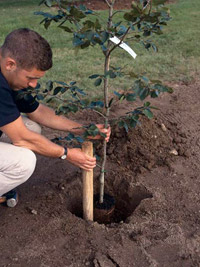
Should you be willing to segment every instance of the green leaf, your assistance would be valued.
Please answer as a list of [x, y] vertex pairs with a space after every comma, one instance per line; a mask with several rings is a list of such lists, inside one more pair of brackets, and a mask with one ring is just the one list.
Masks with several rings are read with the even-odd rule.
[[137, 39], [140, 39], [141, 37], [141, 36], [137, 34], [138, 35], [133, 36]]
[[101, 34], [101, 39], [103, 44], [104, 43], [108, 40], [109, 36], [109, 33], [105, 31], [104, 30]]
[[44, 4], [46, 0], [42, 0], [41, 2], [40, 0], [39, 6], [43, 4], [43, 2]]
[[131, 9], [132, 7], [131, 13], [137, 16], [139, 16], [142, 12], [142, 11], [139, 7], [135, 2], [132, 2]]
[[104, 102], [102, 101], [91, 101], [90, 105], [88, 107], [92, 109], [96, 107], [100, 107], [103, 108], [104, 106]]
[[122, 24], [119, 28], [119, 32], [118, 30], [117, 35], [119, 35], [120, 36], [125, 34], [127, 30], [127, 29], [128, 28], [123, 25]]
[[144, 107], [150, 107], [150, 102], [145, 102], [144, 105]]
[[53, 95], [57, 95], [60, 91], [61, 93], [62, 87], [56, 87], [53, 92]]
[[143, 109], [143, 114], [150, 119], [153, 118], [153, 113], [149, 110], [151, 109], [145, 109], [144, 111]]
[[98, 19], [97, 18], [94, 25], [95, 29], [96, 30], [100, 30], [101, 29], [101, 25]]
[[149, 89], [147, 88], [143, 88], [140, 92], [139, 94], [140, 100], [144, 100], [149, 94]]
[[127, 94], [126, 96], [126, 100], [132, 102], [130, 101], [135, 101], [136, 99], [136, 94], [132, 93], [133, 94]]
[[37, 83], [37, 86], [33, 89], [37, 90], [40, 89], [41, 86], [40, 83]]
[[79, 8], [81, 11], [86, 11], [87, 9], [85, 5], [81, 4], [80, 3]]
[[78, 37], [75, 36], [73, 39], [73, 44], [76, 48], [76, 46], [80, 46], [84, 44], [84, 41]]
[[100, 85], [102, 82], [102, 78], [98, 78], [94, 83], [95, 86], [100, 86]]
[[135, 22], [137, 19], [138, 18], [134, 16], [130, 13], [125, 13], [123, 17], [124, 17], [124, 19], [128, 21]]
[[118, 122], [118, 126], [121, 128], [124, 128], [128, 134], [128, 126], [126, 122], [122, 120]]
[[106, 72], [106, 77], [109, 76], [111, 78], [116, 78], [118, 76], [115, 74], [116, 73], [111, 70], [110, 70]]
[[146, 30], [146, 31], [143, 32], [143, 36], [147, 37], [151, 35], [151, 31]]
[[59, 26], [61, 25], [57, 26], [67, 32], [72, 33], [73, 32], [69, 27], [65, 26]]
[[101, 45], [102, 51], [105, 52], [107, 51], [107, 47], [103, 45]]
[[78, 136], [74, 138], [80, 143], [83, 143], [84, 141], [85, 140], [81, 137]]
[[118, 124], [118, 125], [121, 129], [124, 125], [124, 121], [119, 121]]
[[111, 98], [109, 102], [108, 107], [111, 107], [112, 103], [114, 99], [115, 98]]
[[57, 83], [63, 86], [68, 86], [67, 83], [59, 81], [54, 81]]
[[128, 134], [128, 127], [127, 123], [124, 123], [124, 128]]
[[40, 94], [39, 94], [35, 97], [39, 100], [43, 100], [44, 98], [44, 96]]
[[94, 79], [100, 76], [99, 74], [94, 74], [88, 77], [91, 79]]
[[50, 27], [51, 21], [52, 20], [46, 20], [44, 24], [45, 29], [48, 29], [49, 25]]
[[150, 43], [146, 43], [145, 46], [146, 49], [148, 50], [151, 46], [151, 44]]
[[158, 90], [154, 90], [153, 92], [152, 90], [150, 94], [151, 98], [157, 98], [159, 94]]
[[145, 76], [141, 76], [141, 78], [144, 82], [148, 84], [149, 83], [149, 79]]
[[105, 138], [108, 136], [104, 133], [100, 132], [100, 134], [99, 132], [100, 136], [104, 137]]
[[53, 82], [52, 81], [48, 81], [46, 84], [46, 88], [49, 92], [50, 91], [53, 89]]
[[81, 49], [82, 49], [86, 48], [90, 46], [90, 41], [86, 40], [88, 41], [86, 41], [82, 44], [81, 45]]
[[78, 106], [76, 105], [72, 105], [70, 106], [69, 107], [71, 112], [76, 113], [78, 110]]
[[76, 84], [76, 81], [71, 81], [73, 82], [70, 82], [71, 87], [72, 86]]
[[[86, 32], [85, 33], [85, 38], [92, 42], [94, 37], [94, 32], [92, 31], [88, 31]], [[82, 28], [82, 30], [83, 30], [83, 29]]]
[[123, 94], [121, 94], [116, 91], [114, 91], [114, 94], [120, 99]]
[[173, 93], [174, 90], [170, 87], [167, 87], [168, 89], [167, 93], [168, 92], [169, 93]]
[[47, 7], [51, 7], [52, 5], [52, 1], [50, 0], [45, 0], [45, 4]]
[[45, 17], [46, 18], [52, 19], [55, 17], [49, 13], [44, 12], [40, 11], [36, 12], [34, 12], [34, 15], [41, 15]]
[[129, 124], [131, 128], [135, 128], [136, 127], [138, 122], [136, 122], [138, 121], [134, 119], [130, 119]]
[[65, 138], [65, 140], [69, 141], [73, 140], [75, 136], [73, 135], [75, 134], [69, 133]]
[[138, 78], [139, 76], [133, 72], [129, 72], [130, 77], [134, 78]]
[[76, 91], [80, 94], [85, 96], [87, 94], [81, 89], [77, 88]]
[[159, 80], [149, 80], [153, 83], [157, 83], [160, 84], [163, 83]]
[[69, 13], [70, 11], [70, 15], [72, 15], [75, 19], [79, 21], [81, 19], [86, 17], [86, 15], [80, 10], [75, 6], [71, 6]]

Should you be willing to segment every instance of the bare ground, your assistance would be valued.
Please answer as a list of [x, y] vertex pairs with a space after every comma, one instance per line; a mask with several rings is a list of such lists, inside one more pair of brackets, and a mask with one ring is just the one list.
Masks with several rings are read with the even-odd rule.
[[[117, 213], [112, 223], [107, 225], [87, 222], [80, 218], [81, 212], [81, 172], [74, 167], [62, 161], [38, 156], [37, 168], [31, 179], [19, 188], [20, 198], [19, 204], [13, 209], [1, 206], [0, 211], [1, 217], [0, 224], [1, 228], [0, 237], [0, 266], [109, 266], [118, 266], [122, 267], [133, 266], [167, 266], [188, 267], [200, 266], [200, 208], [199, 177], [200, 167], [199, 163], [200, 155], [199, 149], [200, 111], [199, 105], [200, 99], [199, 93], [200, 81], [198, 80], [189, 85], [179, 84], [174, 84], [175, 92], [171, 95], [163, 95], [161, 101], [154, 103], [162, 109], [156, 112], [154, 119], [143, 124], [135, 130], [131, 131], [128, 136], [122, 131], [115, 132], [112, 136], [109, 149], [108, 169], [106, 187], [107, 191], [115, 196], [117, 203]], [[176, 156], [169, 153], [172, 149], [176, 149], [180, 155]], [[53, 132], [47, 130], [47, 134], [50, 138], [54, 136]], [[161, 127], [162, 122], [168, 130], [164, 132]], [[97, 170], [95, 176], [95, 189], [97, 182]], [[32, 211], [37, 211], [37, 215]]]

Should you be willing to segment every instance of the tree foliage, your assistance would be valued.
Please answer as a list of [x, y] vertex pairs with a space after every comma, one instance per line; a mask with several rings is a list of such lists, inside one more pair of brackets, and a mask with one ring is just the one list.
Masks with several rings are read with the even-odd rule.
[[[110, 110], [114, 103], [123, 101], [134, 102], [138, 99], [143, 100], [143, 105], [139, 107], [135, 107], [124, 116], [118, 119], [118, 125], [128, 131], [129, 127], [134, 127], [138, 124], [140, 116], [153, 117], [152, 110], [156, 108], [149, 103], [149, 98], [155, 98], [164, 92], [172, 93], [172, 89], [165, 85], [160, 81], [151, 79], [145, 76], [137, 74], [133, 71], [126, 72], [123, 67], [113, 66], [110, 63], [112, 52], [120, 46], [123, 42], [128, 41], [132, 43], [136, 42], [141, 44], [147, 50], [152, 49], [156, 52], [157, 48], [153, 40], [153, 36], [163, 34], [163, 30], [170, 19], [169, 10], [165, 5], [166, 0], [143, 0], [133, 1], [130, 11], [114, 10], [115, 0], [104, 0], [107, 4], [109, 12], [107, 21], [103, 21], [99, 12], [89, 9], [81, 3], [75, 5], [74, 1], [50, 0], [43, 0], [39, 3], [54, 8], [47, 12], [35, 12], [35, 14], [43, 17], [41, 22], [47, 30], [52, 23], [56, 23], [59, 29], [71, 35], [72, 45], [77, 50], [95, 46], [100, 48], [104, 56], [104, 68], [101, 73], [92, 73], [88, 78], [94, 80], [94, 87], [102, 86], [104, 93], [104, 100], [88, 101], [85, 98], [85, 92], [74, 82], [69, 83], [56, 81], [49, 81], [46, 85], [45, 91], [39, 88], [36, 91], [35, 97], [40, 100], [45, 98], [47, 102], [56, 101], [58, 103], [56, 111], [58, 114], [62, 113], [75, 112], [81, 109], [91, 109], [98, 112], [105, 120], [105, 126], [108, 127]], [[113, 79], [119, 79], [124, 76], [130, 77], [131, 82], [129, 90], [125, 90], [115, 91], [113, 96], [109, 92], [109, 82], [111, 83]], [[90, 125], [85, 128], [85, 137], [89, 135], [95, 136], [99, 133], [95, 125]], [[105, 170], [106, 154], [106, 142], [104, 142], [104, 157], [101, 172], [100, 183], [103, 184]], [[122, 20], [116, 22], [115, 17], [118, 12], [123, 12]], [[110, 38], [116, 36], [121, 41], [117, 44], [112, 43]], [[100, 195], [103, 196], [103, 189], [101, 185]], [[76, 138], [71, 135], [70, 138]]]

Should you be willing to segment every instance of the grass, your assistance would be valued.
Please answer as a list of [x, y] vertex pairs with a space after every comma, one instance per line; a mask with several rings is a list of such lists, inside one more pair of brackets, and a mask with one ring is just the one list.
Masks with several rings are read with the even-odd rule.
[[[117, 49], [113, 54], [111, 64], [117, 66], [126, 66], [126, 69], [138, 73], [145, 73], [149, 77], [162, 80], [166, 82], [177, 81], [183, 81], [187, 82], [192, 80], [199, 74], [200, 52], [198, 45], [200, 42], [200, 37], [198, 27], [198, 19], [200, 16], [200, 0], [178, 0], [176, 3], [169, 5], [172, 19], [164, 31], [164, 34], [155, 38], [159, 51], [156, 53], [152, 51], [146, 51], [140, 44], [128, 43], [138, 55], [135, 61], [126, 52], [121, 49]], [[57, 28], [55, 23], [46, 31], [43, 26], [39, 24], [42, 18], [33, 14], [35, 11], [44, 10], [49, 11], [49, 9], [42, 7], [38, 7], [39, 0], [8, 0], [6, 1], [0, 0], [0, 8], [1, 12], [0, 23], [0, 43], [2, 43], [7, 33], [17, 28], [24, 27], [30, 28], [38, 32], [47, 39], [52, 47], [54, 55], [54, 67], [48, 71], [43, 79], [43, 83], [50, 79], [55, 80], [71, 81], [75, 80], [79, 82], [80, 87], [85, 88], [91, 97], [99, 95], [100, 89], [93, 86], [93, 82], [87, 76], [96, 73], [102, 73], [104, 57], [97, 47], [81, 50], [76, 56], [70, 39], [70, 35]], [[123, 78], [119, 80], [112, 80], [112, 89], [130, 88], [131, 80]], [[106, 18], [107, 11], [100, 11], [102, 19]]]

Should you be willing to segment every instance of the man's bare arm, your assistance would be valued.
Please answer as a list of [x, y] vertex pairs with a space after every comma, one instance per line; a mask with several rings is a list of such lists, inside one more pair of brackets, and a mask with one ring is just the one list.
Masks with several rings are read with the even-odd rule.
[[[53, 129], [65, 131], [73, 133], [79, 135], [83, 133], [84, 129], [81, 128], [82, 124], [76, 122], [68, 119], [65, 117], [61, 115], [56, 115], [54, 111], [50, 108], [42, 104], [40, 104], [38, 108], [33, 112], [27, 114], [30, 119], [40, 124], [48, 127]], [[96, 125], [99, 129], [99, 131], [106, 134], [106, 141], [108, 142], [110, 137], [111, 131], [110, 126], [108, 129], [104, 129], [104, 125], [102, 124], [98, 124]], [[97, 137], [91, 137], [91, 139], [98, 139], [103, 138], [99, 135], [95, 136]]]
[[61, 115], [56, 115], [54, 110], [42, 104], [39, 105], [39, 106], [34, 112], [30, 113], [27, 114], [30, 119], [40, 124], [48, 127], [53, 129], [65, 131], [70, 132], [77, 134], [81, 134], [83, 131], [83, 129], [81, 129], [82, 125], [81, 124], [74, 121], [70, 120], [65, 117]]
[[[4, 132], [12, 141], [13, 145], [27, 148], [37, 153], [45, 156], [54, 157], [59, 157], [64, 154], [64, 148], [50, 141], [42, 135], [33, 132], [26, 128], [21, 117], [12, 122], [0, 128], [0, 130]], [[96, 165], [96, 160], [94, 157], [90, 157], [81, 151], [81, 149], [72, 148], [68, 150], [67, 160], [71, 163], [83, 169], [88, 170], [93, 169]]]

